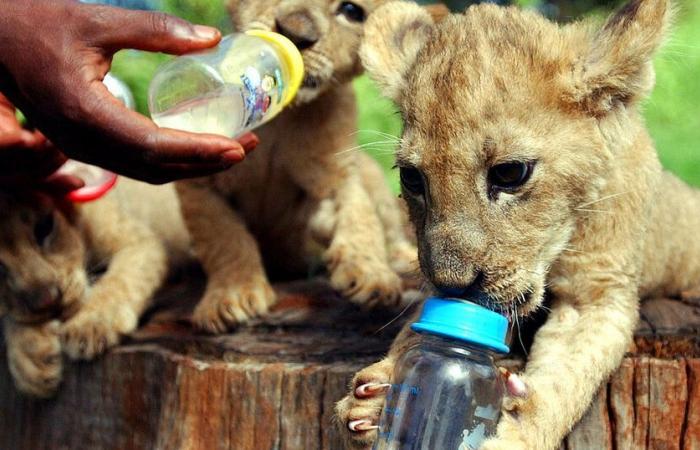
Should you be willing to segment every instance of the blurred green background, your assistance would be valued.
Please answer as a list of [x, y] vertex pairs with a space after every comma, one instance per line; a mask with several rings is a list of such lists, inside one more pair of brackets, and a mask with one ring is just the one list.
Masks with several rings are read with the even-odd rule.
[[[663, 164], [689, 183], [700, 186], [700, 0], [678, 0], [678, 17], [668, 42], [656, 59], [657, 85], [653, 94], [643, 107], [649, 129], [656, 142]], [[376, 157], [385, 169], [393, 188], [398, 191], [396, 172], [392, 171], [393, 161], [391, 147], [386, 144], [387, 139], [378, 135], [376, 131], [397, 136], [401, 134], [401, 123], [394, 107], [390, 102], [382, 99], [370, 81], [364, 76], [355, 81], [359, 102], [359, 140], [369, 153]], [[148, 83], [158, 65], [168, 58], [163, 55], [148, 54], [134, 51], [127, 51], [117, 54], [112, 71], [132, 87], [140, 110], [147, 112], [146, 94]], [[538, 9], [544, 14], [558, 20], [565, 21], [576, 19], [582, 14], [603, 14], [621, 2], [614, 0], [516, 0], [521, 6]], [[225, 32], [231, 30], [222, 0], [162, 0], [162, 7], [166, 11], [195, 22], [217, 26]], [[469, 1], [463, 0], [445, 0], [454, 9], [462, 9]]]

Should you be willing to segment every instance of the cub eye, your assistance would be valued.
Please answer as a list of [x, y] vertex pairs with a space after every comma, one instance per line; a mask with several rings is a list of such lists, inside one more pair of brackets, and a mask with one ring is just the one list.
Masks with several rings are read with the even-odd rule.
[[364, 9], [360, 6], [352, 2], [345, 1], [341, 3], [338, 9], [337, 13], [346, 17], [349, 21], [354, 22], [360, 23], [364, 22], [366, 18], [366, 14]]
[[52, 213], [39, 219], [34, 228], [34, 236], [38, 245], [43, 247], [48, 237], [52, 234], [54, 227], [54, 217]]
[[493, 166], [489, 171], [488, 176], [488, 181], [491, 189], [502, 191], [511, 192], [516, 190], [527, 182], [532, 174], [533, 162], [509, 162]]
[[424, 180], [419, 170], [415, 168], [409, 167], [400, 167], [400, 180], [403, 187], [406, 191], [411, 193], [415, 195], [423, 195], [425, 192]]

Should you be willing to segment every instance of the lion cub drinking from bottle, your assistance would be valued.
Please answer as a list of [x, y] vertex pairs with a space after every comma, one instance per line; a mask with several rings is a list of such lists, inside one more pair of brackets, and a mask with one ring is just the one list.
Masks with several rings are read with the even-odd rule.
[[366, 19], [382, 1], [280, 0], [232, 0], [229, 5], [237, 30], [244, 31], [253, 28], [272, 30], [285, 35], [301, 50], [305, 65], [305, 80], [294, 104], [273, 121], [257, 130], [261, 143], [240, 167], [210, 177], [177, 183], [183, 214], [193, 241], [193, 247], [208, 276], [207, 289], [193, 316], [196, 326], [211, 332], [220, 332], [265, 312], [276, 301], [267, 274], [306, 275], [315, 263], [326, 263], [332, 286], [352, 301], [362, 305], [395, 304], [400, 297], [401, 283], [396, 272], [410, 269], [416, 253], [406, 238], [399, 203], [392, 195], [377, 164], [357, 150], [355, 98], [350, 80], [360, 72], [358, 50]]
[[[387, 95], [398, 103], [405, 119], [405, 131], [398, 155], [403, 191], [418, 235], [420, 264], [433, 285], [448, 296], [484, 300], [486, 305], [525, 317], [540, 307], [546, 286], [554, 299], [548, 319], [536, 335], [522, 378], [526, 387], [506, 401], [496, 436], [486, 442], [481, 449], [555, 450], [588, 407], [596, 391], [620, 363], [631, 342], [637, 321], [640, 296], [673, 296], [700, 284], [700, 194], [663, 170], [639, 112], [639, 104], [654, 86], [652, 57], [662, 41], [671, 16], [669, 0], [633, 0], [601, 26], [588, 22], [559, 26], [534, 13], [483, 4], [436, 24], [422, 9], [410, 3], [395, 2], [382, 7], [369, 19], [361, 55], [368, 71]], [[395, 342], [386, 359], [356, 374], [351, 392], [336, 408], [350, 447], [368, 449], [376, 436], [376, 425], [387, 384], [391, 382], [396, 355], [412, 343], [413, 333], [406, 328]]]

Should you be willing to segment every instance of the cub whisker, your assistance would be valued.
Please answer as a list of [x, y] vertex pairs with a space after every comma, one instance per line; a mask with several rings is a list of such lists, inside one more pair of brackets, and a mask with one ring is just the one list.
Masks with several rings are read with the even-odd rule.
[[615, 198], [624, 195], [631, 193], [631, 191], [624, 191], [626, 192], [622, 192], [605, 196], [602, 197], [598, 199], [584, 203], [578, 206], [578, 208], [585, 208], [592, 205], [606, 200]]
[[575, 208], [576, 211], [589, 212], [607, 214], [615, 214], [611, 211], [607, 210], [603, 210], [584, 208]]

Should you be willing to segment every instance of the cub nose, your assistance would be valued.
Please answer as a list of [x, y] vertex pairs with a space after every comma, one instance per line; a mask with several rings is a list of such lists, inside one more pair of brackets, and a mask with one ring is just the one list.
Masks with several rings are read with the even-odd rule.
[[483, 287], [484, 275], [480, 270], [468, 284], [460, 284], [449, 282], [442, 282], [439, 280], [434, 280], [433, 284], [443, 297], [454, 297], [468, 299], [471, 297], [477, 297], [481, 296]]
[[276, 18], [276, 28], [279, 33], [287, 37], [296, 45], [299, 50], [303, 50], [311, 47], [320, 39], [319, 31], [309, 13], [305, 11], [297, 11], [280, 17]]
[[33, 314], [44, 314], [48, 312], [54, 312], [58, 313], [60, 310], [62, 299], [62, 292], [56, 287], [54, 286], [49, 288], [36, 288], [29, 291], [24, 294], [21, 299], [26, 310]]

